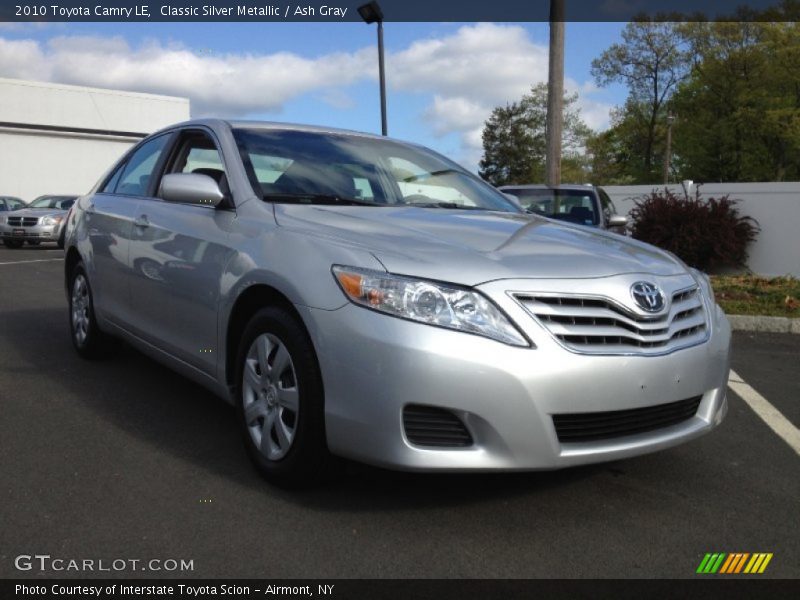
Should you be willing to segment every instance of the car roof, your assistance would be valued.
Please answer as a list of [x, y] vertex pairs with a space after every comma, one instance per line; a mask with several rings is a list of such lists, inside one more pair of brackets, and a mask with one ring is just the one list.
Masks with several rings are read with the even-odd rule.
[[573, 190], [580, 191], [592, 190], [596, 187], [591, 184], [561, 184], [553, 186], [549, 186], [544, 184], [525, 184], [521, 185], [511, 185], [501, 186], [497, 189], [504, 190], [514, 190], [537, 189]]
[[163, 129], [168, 130], [187, 127], [194, 125], [219, 126], [227, 126], [233, 129], [252, 129], [307, 132], [311, 133], [343, 135], [380, 140], [389, 140], [416, 146], [415, 143], [370, 133], [324, 126], [290, 123], [250, 120], [235, 120], [211, 118], [202, 118], [176, 123]]

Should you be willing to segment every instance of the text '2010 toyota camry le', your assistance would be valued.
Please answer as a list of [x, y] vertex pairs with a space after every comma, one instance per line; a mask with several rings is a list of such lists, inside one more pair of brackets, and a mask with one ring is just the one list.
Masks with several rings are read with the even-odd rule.
[[657, 248], [620, 236], [524, 214], [501, 193], [451, 161], [426, 148], [371, 135], [309, 127], [199, 119], [166, 128], [133, 147], [71, 211], [66, 236], [66, 284], [73, 344], [81, 356], [97, 356], [111, 336], [121, 338], [205, 386], [236, 406], [249, 455], [262, 472], [277, 482], [313, 482], [341, 457], [397, 469], [425, 471], [538, 470], [620, 459], [670, 447], [711, 431], [725, 416], [731, 328], [715, 300], [707, 277]]

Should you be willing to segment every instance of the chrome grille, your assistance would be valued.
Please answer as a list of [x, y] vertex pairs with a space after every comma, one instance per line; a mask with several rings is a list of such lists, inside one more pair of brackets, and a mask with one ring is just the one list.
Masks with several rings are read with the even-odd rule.
[[32, 217], [8, 216], [7, 221], [8, 225], [18, 227], [22, 226], [27, 227], [35, 226], [38, 222], [38, 218]]
[[708, 337], [706, 314], [699, 288], [695, 286], [672, 293], [669, 311], [663, 315], [653, 316], [641, 316], [608, 298], [529, 293], [517, 293], [513, 296], [560, 342], [573, 351], [584, 353], [611, 354], [661, 354], [701, 343]]

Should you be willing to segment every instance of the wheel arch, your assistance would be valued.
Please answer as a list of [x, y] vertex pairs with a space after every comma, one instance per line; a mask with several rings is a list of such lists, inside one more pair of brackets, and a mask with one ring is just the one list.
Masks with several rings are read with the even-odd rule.
[[67, 250], [65, 258], [65, 268], [64, 275], [65, 273], [64, 283], [66, 292], [69, 293], [70, 276], [75, 267], [83, 259], [76, 248], [73, 246]]
[[316, 359], [317, 350], [305, 322], [290, 300], [276, 288], [266, 284], [254, 284], [245, 289], [237, 298], [230, 312], [225, 330], [225, 370], [224, 381], [230, 390], [234, 385], [234, 376], [236, 369], [236, 358], [239, 342], [247, 324], [255, 313], [259, 310], [268, 306], [278, 306], [286, 310], [295, 317], [304, 330], [314, 350]]

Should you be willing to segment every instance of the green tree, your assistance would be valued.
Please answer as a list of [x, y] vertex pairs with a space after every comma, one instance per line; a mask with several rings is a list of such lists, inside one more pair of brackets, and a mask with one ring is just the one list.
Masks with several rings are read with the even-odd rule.
[[637, 182], [650, 183], [659, 179], [658, 172], [663, 160], [663, 151], [660, 143], [663, 138], [666, 105], [678, 85], [686, 75], [688, 67], [686, 53], [680, 33], [672, 22], [636, 21], [627, 24], [622, 33], [623, 41], [611, 46], [592, 62], [592, 73], [598, 85], [604, 86], [614, 83], [624, 83], [628, 89], [628, 98], [617, 120], [617, 125], [624, 124], [624, 131], [618, 132], [617, 138], [625, 138], [630, 162], [626, 170], [626, 176]]
[[[495, 109], [485, 124], [482, 136], [484, 153], [480, 163], [480, 176], [494, 185], [521, 184], [544, 181], [546, 143], [545, 134], [547, 99], [547, 86], [543, 83], [535, 86], [519, 101]], [[577, 93], [564, 97], [564, 118], [562, 152], [562, 180], [584, 182], [587, 172], [587, 163], [583, 150], [591, 131], [581, 119], [577, 104]]]
[[587, 151], [591, 168], [591, 181], [598, 185], [629, 185], [645, 181], [653, 182], [643, 170], [641, 158], [647, 154], [647, 120], [640, 117], [645, 109], [629, 99], [624, 106], [611, 109], [611, 127], [590, 137], [587, 143]]
[[744, 22], [690, 23], [678, 27], [691, 48], [693, 59], [691, 75], [675, 94], [673, 100], [674, 109], [683, 117], [677, 121], [674, 133], [676, 155], [680, 157], [679, 169], [688, 177], [701, 181], [760, 181], [796, 179], [800, 176], [800, 28], [796, 22]]

